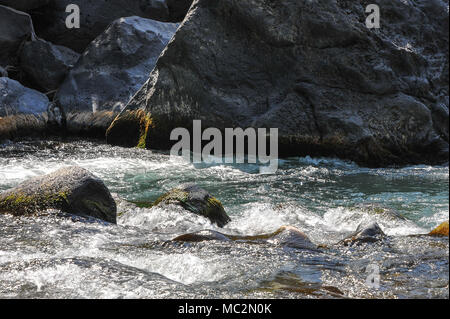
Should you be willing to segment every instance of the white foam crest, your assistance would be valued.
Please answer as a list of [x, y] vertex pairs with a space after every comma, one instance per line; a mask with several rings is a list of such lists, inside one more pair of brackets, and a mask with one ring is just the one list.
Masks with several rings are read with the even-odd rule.
[[427, 233], [425, 229], [420, 227], [411, 221], [402, 219], [394, 216], [387, 216], [383, 214], [378, 214], [358, 209], [351, 209], [340, 207], [327, 210], [323, 217], [324, 221], [330, 229], [333, 229], [337, 232], [344, 233], [354, 232], [361, 223], [366, 224], [373, 222], [377, 222], [383, 231], [385, 233], [390, 236], [402, 236]]
[[206, 218], [187, 211], [180, 207], [175, 205], [168, 205], [164, 207], [144, 208], [126, 208], [124, 213], [118, 218], [118, 224], [126, 226], [133, 226], [145, 229], [152, 232], [171, 233], [177, 233], [194, 232], [205, 229], [215, 229], [218, 227], [214, 225]]

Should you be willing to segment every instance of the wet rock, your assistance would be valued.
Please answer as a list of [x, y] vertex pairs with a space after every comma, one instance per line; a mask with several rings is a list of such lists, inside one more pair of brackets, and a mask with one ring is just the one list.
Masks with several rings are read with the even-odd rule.
[[17, 81], [4, 77], [0, 77], [0, 116], [3, 117], [19, 114], [36, 114], [46, 113], [49, 103], [47, 96], [37, 91], [24, 87]]
[[278, 230], [273, 234], [272, 234], [268, 240], [268, 242], [273, 244], [295, 248], [300, 249], [315, 249], [318, 247], [313, 243], [311, 242], [307, 235], [298, 229], [294, 227], [290, 226], [283, 226]]
[[446, 221], [439, 225], [439, 226], [429, 233], [430, 236], [436, 236], [436, 237], [440, 236], [444, 236], [448, 237], [449, 235], [449, 221]]
[[31, 39], [35, 39], [35, 35], [31, 18], [29, 14], [1, 5], [0, 6], [0, 66], [5, 67], [9, 65], [15, 65], [17, 62], [17, 54], [21, 44], [26, 40]]
[[367, 224], [361, 223], [353, 234], [341, 241], [340, 244], [347, 246], [356, 245], [364, 243], [373, 243], [381, 240], [387, 236], [384, 233], [376, 222], [371, 222], [373, 223]]
[[154, 206], [163, 206], [172, 204], [181, 206], [186, 210], [195, 214], [208, 218], [212, 223], [216, 223], [219, 227], [223, 227], [231, 220], [225, 211], [223, 206], [220, 201], [215, 198], [205, 190], [193, 184], [189, 184], [175, 188], [163, 195], [155, 201]]
[[296, 228], [291, 226], [283, 226], [273, 233], [253, 236], [233, 235], [225, 234], [211, 230], [205, 230], [194, 233], [186, 234], [177, 237], [172, 241], [187, 242], [197, 242], [217, 240], [218, 241], [236, 241], [259, 242], [267, 242], [279, 246], [283, 246], [301, 249], [317, 249], [317, 246], [313, 243], [310, 240], [303, 232]]
[[[44, 7], [33, 14], [33, 18], [38, 36], [46, 39], [50, 39], [53, 43], [70, 48], [80, 53], [84, 51], [90, 43], [106, 29], [114, 21], [122, 17], [138, 16], [144, 18], [152, 19], [160, 21], [170, 21], [170, 15], [166, 3], [162, 0], [136, 0], [132, 1], [124, 0], [111, 0], [107, 1], [89, 0], [52, 0], [50, 5]], [[74, 4], [79, 6], [80, 10], [80, 28], [76, 28], [70, 29], [66, 27], [66, 18], [71, 13], [66, 13], [66, 7], [70, 4]]]
[[204, 230], [195, 233], [185, 234], [177, 237], [172, 241], [187, 242], [198, 242], [215, 240], [222, 241], [230, 241], [230, 238], [223, 234], [219, 232], [211, 230]]
[[74, 166], [61, 169], [53, 173], [31, 179], [10, 190], [0, 193], [0, 213], [5, 213], [12, 214], [16, 216], [25, 216], [36, 215], [45, 210], [50, 209], [57, 209], [70, 214], [87, 217], [92, 217], [104, 220], [112, 223], [116, 223], [116, 205], [109, 191], [102, 181], [83, 168]]
[[53, 44], [44, 40], [38, 39], [39, 40], [26, 42], [23, 47], [20, 54], [20, 66], [32, 82], [38, 87], [45, 92], [56, 90], [61, 84], [71, 68], [75, 65], [79, 57], [79, 54], [66, 47], [53, 45]]
[[[170, 140], [170, 132], [177, 127], [191, 128], [193, 119], [201, 119], [203, 127], [215, 127], [223, 130], [228, 127], [267, 127], [279, 129], [280, 155], [319, 156], [333, 156], [349, 159], [368, 166], [381, 166], [410, 163], [442, 163], [448, 161], [448, 139], [438, 133], [439, 123], [433, 120], [431, 108], [439, 95], [448, 96], [448, 81], [443, 75], [448, 64], [448, 5], [438, 0], [431, 7], [421, 0], [397, 1], [384, 0], [378, 3], [383, 9], [384, 21], [381, 30], [369, 30], [365, 24], [365, 5], [356, 1], [328, 1], [286, 0], [276, 5], [266, 0], [237, 1], [219, 0], [215, 1], [199, 0], [194, 3], [179, 30], [160, 58], [148, 81], [129, 103], [127, 110], [141, 109], [152, 116], [154, 126], [147, 136], [147, 147], [169, 150], [174, 142]], [[108, 133], [119, 136], [113, 124]], [[115, 144], [115, 139], [110, 137], [109, 142]], [[433, 78], [441, 80], [430, 83]]]
[[[76, 65], [70, 72], [56, 94], [56, 100], [67, 116], [68, 129], [70, 130], [70, 119], [74, 114], [107, 111], [119, 113], [134, 94], [145, 82], [149, 74], [152, 70], [160, 54], [164, 49], [176, 30], [178, 24], [166, 23], [135, 17], [120, 19], [111, 24], [106, 31], [93, 41]], [[102, 126], [103, 136], [111, 121], [106, 128]]]

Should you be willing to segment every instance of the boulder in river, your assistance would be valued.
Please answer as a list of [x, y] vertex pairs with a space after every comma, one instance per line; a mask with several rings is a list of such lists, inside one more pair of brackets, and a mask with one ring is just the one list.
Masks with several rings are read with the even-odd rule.
[[25, 43], [20, 53], [20, 66], [32, 83], [41, 90], [45, 92], [56, 90], [61, 84], [71, 68], [73, 67], [79, 58], [79, 54], [68, 48], [61, 46], [54, 45], [51, 43], [41, 39], [38, 39], [34, 41], [29, 41]]
[[367, 224], [362, 223], [358, 226], [356, 231], [352, 234], [346, 238], [339, 243], [346, 246], [357, 245], [364, 243], [374, 243], [386, 237], [386, 236], [376, 221], [371, 223]]
[[[377, 2], [383, 10], [383, 26], [379, 29], [368, 29], [365, 23], [367, 17], [364, 4], [358, 1], [326, 1], [288, 0], [276, 2], [264, 0], [240, 1], [236, 0], [197, 0], [193, 4], [187, 16], [159, 60], [148, 81], [129, 103], [126, 110], [141, 109], [152, 118], [153, 126], [147, 137], [147, 147], [168, 150], [176, 142], [169, 139], [172, 129], [179, 127], [192, 128], [193, 120], [202, 120], [203, 127], [214, 127], [223, 130], [232, 127], [279, 128], [279, 155], [316, 156], [329, 156], [349, 159], [368, 166], [417, 163], [442, 163], [448, 161], [448, 140], [441, 126], [445, 119], [436, 121], [444, 112], [434, 115], [433, 106], [439, 99], [443, 108], [448, 110], [448, 68], [448, 2], [435, 0], [431, 6], [422, 0], [398, 1], [384, 0]], [[120, 132], [114, 133], [116, 121], [109, 130], [109, 135], [120, 136]], [[108, 143], [115, 144], [115, 138], [108, 138]]]
[[35, 35], [31, 18], [29, 14], [1, 5], [0, 6], [0, 66], [16, 65], [17, 61], [17, 57], [20, 46], [23, 42], [29, 39], [35, 39]]
[[449, 235], [449, 221], [445, 221], [428, 234], [431, 236], [436, 236], [434, 237], [444, 236], [448, 237]]
[[10, 190], [0, 193], [0, 213], [6, 213], [18, 216], [25, 216], [36, 215], [48, 209], [56, 209], [71, 214], [86, 217], [92, 217], [112, 223], [116, 223], [116, 205], [109, 191], [102, 181], [86, 170], [80, 167], [74, 166], [60, 169], [50, 174], [31, 179]]
[[196, 185], [188, 184], [171, 190], [157, 199], [154, 204], [155, 207], [159, 206], [159, 207], [172, 204], [181, 206], [186, 210], [195, 214], [206, 217], [213, 223], [215, 223], [221, 228], [231, 221], [230, 217], [226, 214], [225, 210], [221, 202], [210, 194], [205, 190]]
[[[83, 117], [70, 114], [93, 113], [108, 111], [118, 113], [123, 110], [128, 101], [145, 82], [153, 69], [158, 58], [174, 34], [178, 26], [177, 24], [167, 23], [136, 17], [128, 17], [114, 21], [107, 30], [94, 40], [81, 57], [75, 67], [71, 70], [59, 89], [56, 95], [57, 104], [62, 108], [67, 116], [68, 128], [71, 132], [70, 118], [77, 118], [79, 122]], [[107, 128], [113, 119], [108, 124], [103, 130], [103, 136]]]

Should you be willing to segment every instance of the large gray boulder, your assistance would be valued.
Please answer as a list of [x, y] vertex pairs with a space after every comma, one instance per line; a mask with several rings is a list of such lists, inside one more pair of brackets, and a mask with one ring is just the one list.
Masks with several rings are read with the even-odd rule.
[[131, 98], [145, 82], [153, 69], [159, 56], [176, 31], [177, 24], [167, 23], [136, 17], [127, 17], [115, 21], [98, 37], [91, 43], [76, 65], [69, 73], [56, 95], [57, 100], [67, 114], [71, 113], [107, 111], [120, 112]]
[[3, 117], [20, 114], [31, 114], [38, 115], [46, 112], [49, 105], [49, 101], [46, 95], [34, 90], [25, 87], [15, 80], [4, 77], [0, 77], [0, 117]]
[[0, 66], [12, 65], [16, 63], [19, 47], [26, 39], [34, 39], [35, 37], [32, 21], [30, 15], [2, 5], [0, 5]]
[[22, 11], [27, 11], [41, 7], [46, 5], [51, 1], [49, 0], [0, 0], [0, 5], [8, 6], [9, 7]]
[[61, 169], [53, 173], [31, 179], [14, 188], [0, 194], [0, 213], [12, 214], [18, 216], [25, 216], [36, 215], [48, 209], [56, 209], [71, 214], [87, 217], [92, 217], [104, 220], [112, 223], [116, 223], [116, 205], [109, 191], [102, 181], [83, 168], [74, 166]]
[[[80, 53], [83, 52], [88, 45], [92, 41], [106, 29], [110, 23], [122, 17], [135, 16], [152, 19], [160, 21], [170, 21], [170, 14], [165, 0], [110, 0], [106, 1], [90, 0], [51, 0], [50, 4], [38, 10], [33, 16], [37, 35], [42, 38], [50, 40], [56, 44], [68, 47]], [[66, 25], [66, 19], [70, 13], [66, 13], [66, 9], [69, 4], [74, 4], [79, 6], [80, 10], [80, 28], [67, 29]]]
[[57, 89], [66, 77], [69, 71], [76, 63], [80, 55], [72, 50], [66, 47], [54, 45], [51, 43], [41, 39], [36, 39], [38, 40], [26, 42], [23, 47], [20, 53], [20, 67], [27, 76], [30, 81], [43, 91], [47, 92]]
[[[121, 116], [126, 118], [128, 111], [142, 110], [151, 118], [153, 123], [145, 144], [150, 148], [169, 149], [174, 142], [170, 140], [170, 132], [177, 127], [191, 128], [193, 119], [202, 119], [202, 126], [223, 129], [229, 127], [256, 127], [279, 128], [280, 155], [338, 156], [371, 166], [413, 163], [440, 163], [448, 161], [448, 127], [441, 123], [448, 122], [448, 20], [448, 4], [440, 0], [378, 1], [382, 11], [382, 28], [377, 30], [366, 28], [365, 6], [359, 1], [333, 1], [288, 0], [276, 2], [265, 0], [196, 0], [176, 35], [162, 55], [148, 81], [133, 98]], [[121, 123], [119, 116], [109, 129], [108, 142], [113, 144], [136, 145], [138, 140], [120, 136]]]

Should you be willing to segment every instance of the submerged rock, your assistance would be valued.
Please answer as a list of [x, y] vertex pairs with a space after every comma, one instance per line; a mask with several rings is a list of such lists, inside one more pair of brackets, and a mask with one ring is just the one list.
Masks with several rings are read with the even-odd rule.
[[205, 230], [194, 233], [186, 234], [177, 237], [172, 241], [187, 242], [197, 242], [217, 240], [218, 241], [239, 241], [262, 242], [267, 242], [279, 246], [283, 246], [301, 249], [316, 249], [317, 247], [305, 234], [295, 227], [289, 226], [283, 226], [273, 233], [253, 236], [231, 235], [224, 234], [213, 230]]
[[112, 223], [116, 223], [116, 205], [109, 191], [102, 181], [93, 175], [88, 171], [80, 167], [74, 166], [60, 169], [53, 173], [31, 179], [10, 190], [0, 193], [0, 213], [5, 213], [17, 216], [25, 216], [36, 215], [48, 209], [55, 209], [78, 216], [98, 218]]
[[[365, 6], [357, 1], [326, 1], [288, 0], [275, 3], [265, 0], [238, 1], [220, 0], [199, 0], [194, 2], [187, 16], [159, 60], [148, 81], [129, 103], [126, 110], [132, 111], [140, 109], [150, 116], [153, 122], [146, 145], [156, 149], [169, 149], [175, 142], [170, 140], [170, 132], [177, 127], [191, 128], [193, 119], [201, 119], [205, 127], [214, 127], [223, 130], [230, 127], [266, 127], [279, 129], [280, 155], [338, 156], [371, 166], [412, 163], [442, 163], [448, 161], [448, 140], [440, 127], [442, 121], [433, 120], [432, 107], [441, 96], [448, 99], [448, 64], [448, 3], [437, 0], [430, 6], [423, 0], [400, 1], [384, 0], [378, 3], [383, 9], [383, 28], [376, 30], [368, 29], [365, 24]], [[109, 130], [109, 143], [116, 144], [115, 136], [121, 136], [114, 122]], [[442, 106], [448, 110], [448, 103]]]
[[163, 206], [172, 204], [181, 206], [186, 210], [195, 214], [206, 217], [213, 223], [215, 223], [221, 228], [231, 221], [230, 217], [227, 215], [221, 202], [208, 193], [207, 191], [193, 184], [188, 184], [171, 190], [156, 200], [153, 206]]
[[24, 87], [18, 82], [12, 79], [4, 77], [0, 77], [0, 117], [10, 116], [20, 114], [31, 114], [38, 115], [46, 112], [49, 105], [49, 101], [46, 95], [34, 90]]
[[39, 39], [38, 40], [26, 42], [23, 47], [20, 54], [20, 66], [32, 82], [34, 84], [42, 90], [46, 92], [56, 90], [61, 84], [71, 68], [75, 65], [79, 57], [79, 54], [66, 47], [53, 45], [52, 43]]
[[19, 48], [23, 41], [30, 39], [35, 39], [35, 35], [31, 18], [29, 14], [1, 5], [0, 6], [0, 66], [16, 65], [17, 61], [17, 57]]
[[[177, 29], [177, 24], [167, 23], [136, 17], [129, 17], [117, 20], [110, 25], [107, 30], [94, 40], [68, 75], [56, 94], [56, 100], [67, 116], [68, 129], [71, 130], [70, 122], [71, 114], [92, 113], [107, 111], [118, 113], [122, 111], [129, 100], [147, 80], [149, 74], [153, 69], [159, 56]], [[103, 129], [103, 136], [110, 122], [107, 127]]]
[[449, 235], [449, 221], [446, 221], [441, 224], [428, 234], [431, 236], [444, 236], [448, 237]]
[[353, 234], [341, 241], [340, 243], [346, 246], [357, 245], [363, 243], [373, 243], [381, 240], [386, 237], [386, 236], [380, 227], [377, 222], [373, 222], [368, 224], [361, 223]]

